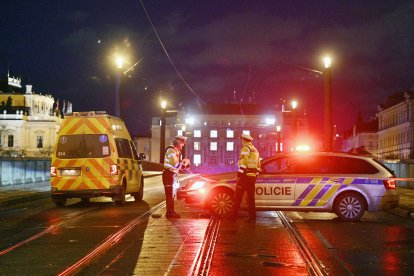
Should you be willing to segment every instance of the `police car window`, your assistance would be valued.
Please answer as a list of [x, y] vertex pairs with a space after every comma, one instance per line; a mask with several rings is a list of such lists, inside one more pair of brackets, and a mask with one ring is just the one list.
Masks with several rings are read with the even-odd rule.
[[62, 159], [85, 158], [102, 158], [110, 155], [110, 149], [107, 135], [101, 134], [81, 134], [77, 135], [64, 135], [60, 136], [57, 144], [56, 157]]
[[132, 141], [129, 141], [130, 147], [131, 147], [133, 156], [135, 160], [138, 160], [139, 159], [138, 156], [135, 146]]
[[116, 138], [115, 141], [118, 153], [119, 158], [132, 158], [132, 153], [128, 140], [123, 138]]
[[333, 161], [333, 172], [337, 174], [374, 174], [379, 172], [379, 170], [375, 167], [365, 160], [356, 158], [346, 157], [342, 157], [336, 156], [338, 157], [332, 157]]
[[304, 156], [300, 155], [294, 158], [294, 163], [295, 167], [294, 169], [296, 174], [327, 174], [331, 173], [331, 161], [330, 157], [326, 156], [302, 155]]
[[268, 161], [270, 162], [263, 163], [261, 167], [264, 174], [265, 173], [277, 174], [288, 173], [293, 173], [293, 168], [291, 165], [291, 160], [287, 157], [280, 157], [282, 158], [278, 158]]

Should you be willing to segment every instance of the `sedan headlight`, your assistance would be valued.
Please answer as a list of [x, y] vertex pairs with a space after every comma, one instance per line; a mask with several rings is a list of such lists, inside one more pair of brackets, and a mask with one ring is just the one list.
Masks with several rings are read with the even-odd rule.
[[193, 183], [190, 187], [190, 189], [195, 190], [201, 189], [203, 186], [204, 188], [204, 186], [206, 182], [204, 181], [197, 181]]

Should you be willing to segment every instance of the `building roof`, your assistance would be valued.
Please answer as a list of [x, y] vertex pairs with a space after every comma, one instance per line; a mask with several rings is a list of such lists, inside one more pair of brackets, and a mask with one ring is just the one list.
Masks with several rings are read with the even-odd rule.
[[259, 104], [249, 104], [219, 103], [208, 103], [203, 105], [200, 105], [198, 111], [204, 114], [209, 115], [254, 115], [273, 114], [277, 111], [275, 106], [266, 106]]
[[387, 109], [400, 103], [406, 100], [407, 99], [414, 99], [414, 91], [401, 91], [403, 92], [398, 92], [393, 94], [389, 96], [384, 104], [380, 104], [378, 107], [379, 111], [381, 111]]

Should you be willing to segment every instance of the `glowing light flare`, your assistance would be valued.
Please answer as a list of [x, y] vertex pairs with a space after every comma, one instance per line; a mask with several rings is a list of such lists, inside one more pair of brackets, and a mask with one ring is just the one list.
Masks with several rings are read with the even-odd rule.
[[162, 109], [165, 109], [167, 106], [167, 101], [165, 100], [161, 100], [160, 104]]
[[124, 66], [125, 62], [125, 58], [122, 56], [118, 54], [116, 54], [115, 57], [115, 62], [116, 66], [118, 69], [122, 69]]
[[274, 117], [266, 117], [265, 119], [265, 123], [269, 125], [271, 125], [275, 124], [275, 120], [276, 121]]
[[292, 100], [291, 103], [291, 107], [294, 109], [296, 109], [298, 105], [298, 102], [296, 100]]
[[276, 131], [279, 132], [281, 131], [281, 126], [279, 125], [276, 126]]
[[204, 186], [206, 182], [202, 181], [198, 181], [194, 182], [191, 186], [191, 189], [195, 190], [199, 189], [202, 189]]
[[195, 118], [193, 117], [189, 117], [185, 118], [185, 123], [188, 124], [193, 125], [195, 122]]
[[332, 64], [332, 61], [330, 56], [326, 56], [323, 58], [324, 68], [331, 68]]
[[296, 151], [301, 152], [306, 152], [311, 150], [311, 147], [309, 145], [303, 144], [299, 144], [301, 145], [297, 145], [295, 148]]

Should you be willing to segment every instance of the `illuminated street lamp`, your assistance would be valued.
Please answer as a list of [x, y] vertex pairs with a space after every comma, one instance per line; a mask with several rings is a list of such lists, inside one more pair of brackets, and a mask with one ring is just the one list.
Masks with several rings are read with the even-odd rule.
[[298, 102], [295, 100], [294, 99], [291, 103], [292, 111], [292, 133], [294, 144], [296, 144], [297, 138], [297, 110]]
[[164, 159], [165, 141], [165, 133], [166, 117], [166, 113], [167, 101], [163, 100], [162, 100], [160, 104], [161, 106], [161, 112], [160, 131], [160, 163], [162, 164], [164, 163]]
[[120, 104], [121, 100], [121, 80], [123, 68], [125, 64], [125, 59], [123, 56], [119, 55], [115, 55], [115, 63], [117, 71], [116, 72], [116, 80], [115, 99], [115, 117], [117, 117], [121, 118]]
[[332, 61], [330, 57], [324, 57], [323, 62], [324, 60], [324, 69], [323, 73], [324, 77], [324, 119], [325, 117], [324, 126], [324, 151], [332, 151], [333, 147], [332, 124], [332, 84], [331, 69]]
[[279, 125], [276, 126], [277, 136], [277, 153], [278, 153], [282, 152], [281, 143], [281, 126]]

